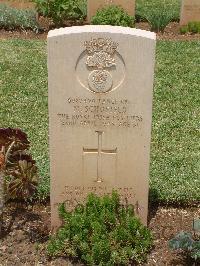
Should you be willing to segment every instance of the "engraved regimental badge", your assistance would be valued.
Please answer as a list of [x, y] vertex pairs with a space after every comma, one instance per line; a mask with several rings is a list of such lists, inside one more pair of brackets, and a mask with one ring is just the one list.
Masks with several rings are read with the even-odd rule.
[[87, 55], [86, 64], [89, 70], [91, 70], [88, 77], [88, 84], [91, 91], [98, 93], [103, 93], [107, 92], [111, 90], [113, 85], [113, 81], [112, 74], [108, 71], [111, 70], [116, 65], [114, 56], [117, 48], [118, 44], [110, 39], [100, 38], [96, 39], [91, 39], [90, 41], [86, 41], [84, 44], [86, 48]]

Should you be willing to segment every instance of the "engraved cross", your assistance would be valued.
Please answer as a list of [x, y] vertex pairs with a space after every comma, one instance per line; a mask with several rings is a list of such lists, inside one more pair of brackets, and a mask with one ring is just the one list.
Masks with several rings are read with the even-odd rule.
[[96, 182], [100, 183], [103, 182], [102, 173], [102, 155], [105, 154], [116, 155], [117, 153], [117, 148], [113, 149], [102, 149], [102, 136], [104, 132], [102, 131], [94, 131], [97, 133], [98, 139], [98, 147], [96, 148], [91, 149], [87, 148], [83, 148], [83, 153], [86, 154], [97, 154], [97, 177]]

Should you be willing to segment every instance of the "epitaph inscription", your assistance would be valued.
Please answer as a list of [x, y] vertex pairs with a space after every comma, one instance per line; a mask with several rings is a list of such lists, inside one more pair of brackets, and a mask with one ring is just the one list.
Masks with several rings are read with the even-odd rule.
[[[71, 210], [75, 206], [80, 203], [84, 202], [89, 192], [90, 193], [94, 193], [100, 195], [98, 196], [111, 195], [111, 190], [109, 187], [101, 185], [97, 186], [67, 186], [69, 185], [65, 186], [64, 191], [61, 196], [63, 197], [63, 201], [61, 202], [64, 202], [67, 209]], [[125, 205], [128, 203], [132, 202], [135, 212], [138, 216], [141, 211], [144, 211], [144, 209], [140, 204], [138, 200], [136, 200], [135, 189], [132, 187], [115, 187], [111, 188], [113, 189], [119, 193], [120, 197], [120, 202]], [[55, 208], [58, 208], [60, 202], [55, 202], [54, 205]]]
[[130, 101], [127, 99], [122, 99], [120, 100], [108, 98], [94, 99], [96, 98], [75, 98], [71, 97], [66, 99], [65, 103], [68, 107], [69, 113], [58, 113], [57, 115], [61, 126], [67, 126], [90, 127], [92, 126], [97, 127], [112, 127], [131, 128], [138, 127], [142, 123], [143, 119], [141, 114], [131, 113], [129, 110]]

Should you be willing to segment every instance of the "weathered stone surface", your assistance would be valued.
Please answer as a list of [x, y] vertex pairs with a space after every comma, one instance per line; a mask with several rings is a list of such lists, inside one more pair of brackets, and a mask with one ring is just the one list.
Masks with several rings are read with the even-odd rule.
[[154, 65], [155, 49], [155, 33], [129, 28], [106, 26], [84, 26], [59, 29], [50, 32], [48, 36], [48, 57], [49, 91], [50, 147], [51, 173], [51, 189], [52, 227], [56, 228], [59, 224], [57, 209], [58, 203], [65, 202], [69, 209], [83, 200], [89, 192], [94, 192], [100, 195], [111, 192], [113, 188], [118, 190], [121, 196], [122, 202], [127, 201], [135, 206], [136, 213], [140, 216], [143, 222], [147, 223], [148, 199], [148, 185], [152, 106], [152, 100]]
[[19, 9], [35, 9], [35, 3], [21, 0], [22, 1], [12, 0], [14, 1], [6, 0], [0, 0], [0, 4], [5, 4], [11, 7]]
[[200, 21], [200, 0], [182, 0], [181, 15], [180, 20], [180, 24], [183, 25], [187, 25], [189, 22], [194, 21]]
[[98, 0], [96, 1], [92, 0], [88, 0], [87, 3], [87, 19], [90, 23], [92, 16], [94, 16], [96, 14], [97, 10], [102, 8], [106, 6], [113, 5], [118, 5], [122, 7], [130, 16], [135, 16], [135, 0]]

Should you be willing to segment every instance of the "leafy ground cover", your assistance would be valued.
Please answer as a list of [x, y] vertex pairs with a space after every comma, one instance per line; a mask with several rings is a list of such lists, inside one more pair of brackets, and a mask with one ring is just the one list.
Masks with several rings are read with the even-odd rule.
[[[155, 79], [154, 98], [152, 140], [150, 181], [151, 193], [151, 198], [155, 201], [176, 202], [180, 202], [188, 203], [200, 200], [200, 177], [199, 179], [200, 165], [199, 138], [200, 134], [198, 126], [200, 99], [199, 91], [200, 77], [198, 67], [200, 63], [200, 58], [197, 56], [199, 48], [199, 41], [186, 42], [159, 41], [157, 45], [157, 59]], [[29, 139], [31, 142], [31, 152], [36, 160], [40, 173], [41, 178], [38, 195], [41, 198], [46, 198], [49, 194], [49, 168], [48, 145], [48, 113], [47, 104], [48, 100], [47, 89], [46, 46], [46, 42], [33, 40], [1, 40], [0, 45], [0, 95], [1, 105], [0, 114], [1, 120], [0, 127], [19, 127], [28, 134]]]
[[10, 7], [4, 4], [1, 4], [0, 2], [0, 16], [1, 14], [0, 21], [0, 28], [3, 28], [7, 30], [12, 30], [16, 29], [21, 30], [25, 30], [30, 29], [36, 32], [40, 31], [39, 30], [39, 24], [37, 23], [36, 16], [36, 11], [27, 9], [26, 10], [22, 10]]
[[136, 3], [136, 18], [142, 19], [141, 18], [149, 17], [147, 16], [150, 14], [151, 14], [155, 13], [155, 9], [157, 13], [162, 13], [164, 7], [165, 11], [171, 13], [171, 15], [174, 21], [178, 21], [180, 16], [181, 0], [141, 0], [137, 0]]

